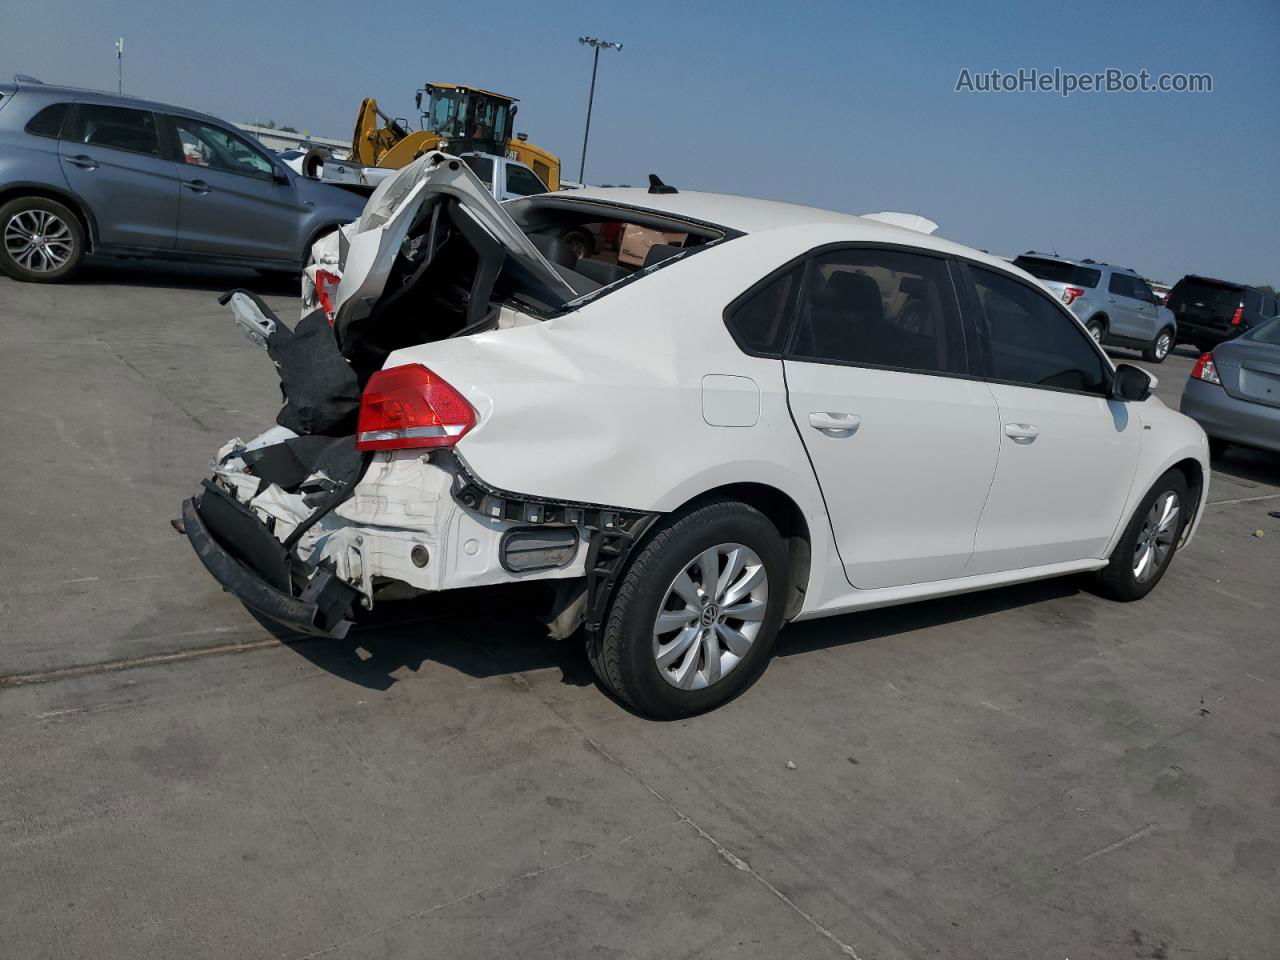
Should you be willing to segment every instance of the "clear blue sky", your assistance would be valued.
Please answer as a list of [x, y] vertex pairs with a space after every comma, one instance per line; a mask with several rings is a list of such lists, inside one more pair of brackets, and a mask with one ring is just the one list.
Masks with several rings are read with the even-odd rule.
[[[917, 211], [941, 223], [940, 234], [1002, 254], [1054, 246], [1064, 254], [1117, 262], [1170, 282], [1188, 271], [1280, 286], [1280, 4], [1275, 0], [1206, 3], [1053, 3], [1038, 12], [1023, 4], [644, 2], [443, 3], [403, 0], [366, 4], [340, 0], [224, 0], [216, 3], [145, 0], [4, 0], [0, 5], [0, 73], [25, 72], [52, 81], [115, 89], [114, 38], [126, 36], [125, 90], [241, 120], [270, 119], [321, 135], [348, 136], [359, 98], [373, 94], [391, 112], [413, 118], [413, 91], [429, 80], [471, 83], [521, 98], [519, 128], [561, 157], [569, 177], [577, 174], [591, 53], [575, 41], [581, 33], [624, 42], [624, 51], [603, 53], [587, 171], [589, 182], [642, 183], [650, 170], [679, 186], [783, 199], [856, 212]], [[1106, 69], [1212, 73], [1211, 94], [957, 94], [958, 72], [1056, 67], [1080, 73]]]

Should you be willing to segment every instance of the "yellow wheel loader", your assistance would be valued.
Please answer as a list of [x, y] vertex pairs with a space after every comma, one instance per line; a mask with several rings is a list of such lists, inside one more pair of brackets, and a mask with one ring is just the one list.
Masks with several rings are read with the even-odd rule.
[[[467, 86], [440, 83], [426, 85], [416, 93], [415, 101], [421, 116], [421, 130], [411, 130], [405, 120], [387, 116], [372, 97], [363, 100], [357, 113], [350, 163], [366, 167], [399, 168], [427, 152], [439, 149], [455, 154], [478, 153], [513, 159], [530, 167], [552, 191], [559, 190], [560, 164], [558, 157], [527, 142], [523, 134], [513, 135], [517, 103], [515, 98]], [[424, 93], [428, 102], [423, 110]]]

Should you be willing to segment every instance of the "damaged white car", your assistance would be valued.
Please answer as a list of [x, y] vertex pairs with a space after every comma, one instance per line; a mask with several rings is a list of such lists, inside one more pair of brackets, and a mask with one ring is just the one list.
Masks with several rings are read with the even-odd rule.
[[[302, 320], [291, 329], [244, 290], [225, 295], [237, 319], [273, 356], [286, 400], [273, 430], [223, 447], [201, 492], [183, 505], [183, 527], [202, 561], [225, 588], [262, 615], [299, 630], [341, 637], [357, 607], [423, 593], [536, 579], [557, 587], [548, 620], [555, 636], [581, 636], [602, 683], [641, 712], [666, 718], [716, 707], [759, 674], [783, 623], [1065, 574], [1097, 571], [1102, 590], [1121, 600], [1146, 595], [1193, 532], [1208, 490], [1208, 451], [1201, 428], [1151, 397], [1149, 376], [1133, 366], [1114, 367], [1074, 318], [1032, 278], [999, 259], [929, 235], [923, 218], [865, 218], [776, 203], [653, 187], [539, 195], [499, 205], [458, 159], [434, 152], [378, 187], [360, 220], [317, 247]], [[574, 230], [602, 239], [585, 258], [561, 239]]]

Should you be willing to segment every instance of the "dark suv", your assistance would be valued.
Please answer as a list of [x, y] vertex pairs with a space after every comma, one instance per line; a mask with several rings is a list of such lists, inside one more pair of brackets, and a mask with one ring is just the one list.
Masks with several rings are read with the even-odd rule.
[[1177, 319], [1179, 341], [1195, 345], [1198, 350], [1206, 351], [1263, 323], [1280, 313], [1275, 295], [1242, 284], [1188, 274], [1172, 287], [1166, 303]]
[[0, 86], [0, 270], [20, 280], [54, 282], [70, 276], [87, 252], [210, 261], [281, 271], [301, 269], [315, 238], [360, 216], [366, 199], [345, 189], [300, 177], [254, 140], [213, 117], [154, 102], [20, 79]]

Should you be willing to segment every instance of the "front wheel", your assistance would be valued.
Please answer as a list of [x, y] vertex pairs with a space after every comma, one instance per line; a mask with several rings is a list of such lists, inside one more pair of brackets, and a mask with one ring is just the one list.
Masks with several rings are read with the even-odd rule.
[[1149, 362], [1158, 364], [1164, 361], [1173, 348], [1173, 333], [1166, 327], [1157, 336], [1143, 351], [1143, 359]]
[[1186, 479], [1179, 470], [1170, 470], [1161, 476], [1139, 505], [1114, 550], [1109, 563], [1099, 574], [1101, 592], [1112, 599], [1126, 601], [1141, 599], [1151, 591], [1167, 571], [1194, 506], [1190, 501]]
[[65, 205], [44, 197], [19, 197], [0, 206], [0, 269], [15, 279], [31, 282], [59, 282], [70, 276], [84, 257], [87, 246], [85, 232], [77, 216]]
[[668, 719], [700, 713], [721, 705], [754, 679], [767, 660], [782, 619], [788, 583], [788, 564], [785, 543], [772, 523], [756, 509], [738, 502], [711, 502], [673, 518], [639, 550], [620, 582], [605, 621], [599, 657], [592, 660], [605, 685], [635, 709], [654, 718]]

